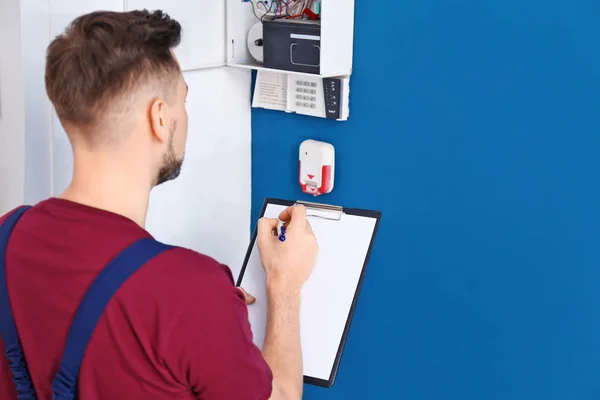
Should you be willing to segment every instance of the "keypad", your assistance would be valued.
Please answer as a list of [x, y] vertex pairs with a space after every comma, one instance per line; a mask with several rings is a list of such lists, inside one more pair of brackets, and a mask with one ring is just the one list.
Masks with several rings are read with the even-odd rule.
[[317, 103], [317, 82], [300, 80], [299, 79], [295, 81], [296, 85], [295, 92], [295, 105], [299, 107], [311, 109], [316, 109]]

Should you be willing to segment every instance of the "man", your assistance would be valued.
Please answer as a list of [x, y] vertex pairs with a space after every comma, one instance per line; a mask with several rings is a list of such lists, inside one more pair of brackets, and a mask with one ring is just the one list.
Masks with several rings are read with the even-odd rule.
[[[144, 227], [150, 191], [155, 186], [178, 176], [181, 167], [187, 134], [186, 83], [172, 50], [180, 42], [181, 26], [162, 12], [135, 11], [126, 13], [96, 12], [78, 18], [48, 48], [45, 78], [48, 95], [68, 135], [74, 154], [74, 172], [71, 184], [61, 196], [43, 201], [25, 212], [13, 228], [5, 253], [6, 280], [12, 313], [29, 374], [38, 399], [52, 399], [52, 382], [60, 368], [67, 336], [76, 311], [97, 276], [118, 255], [134, 242], [151, 237]], [[282, 243], [272, 234], [278, 220], [260, 219], [258, 226], [258, 244], [267, 279], [269, 314], [267, 335], [262, 353], [253, 343], [246, 308], [254, 299], [234, 286], [230, 270], [207, 256], [182, 248], [168, 249], [150, 260], [124, 282], [108, 302], [90, 336], [76, 380], [78, 397], [86, 400], [115, 399], [293, 400], [302, 398], [302, 363], [299, 335], [300, 291], [316, 262], [317, 245], [302, 207], [291, 207], [279, 217], [288, 223], [286, 242]], [[0, 399], [18, 398], [8, 362], [2, 358], [0, 362]], [[18, 371], [17, 383], [24, 388], [23, 371]], [[0, 220], [0, 225], [14, 214], [9, 213]], [[6, 351], [0, 339], [0, 350]]]

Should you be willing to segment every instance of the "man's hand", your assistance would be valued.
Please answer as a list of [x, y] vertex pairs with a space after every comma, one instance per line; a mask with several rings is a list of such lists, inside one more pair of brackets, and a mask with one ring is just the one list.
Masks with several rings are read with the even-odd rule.
[[273, 232], [277, 226], [278, 219], [261, 218], [258, 223], [257, 241], [262, 263], [266, 273], [268, 289], [280, 290], [288, 292], [299, 292], [302, 287], [312, 272], [318, 255], [318, 245], [310, 225], [306, 218], [306, 208], [301, 205], [296, 205], [284, 210], [278, 218], [286, 224], [286, 240], [281, 243]]
[[237, 289], [242, 293], [245, 299], [246, 305], [249, 305], [253, 304], [256, 300], [256, 298], [245, 291], [243, 288], [239, 287]]
[[263, 354], [273, 373], [273, 395], [270, 400], [298, 400], [302, 399], [303, 371], [299, 322], [301, 298], [301, 289], [312, 272], [317, 259], [318, 247], [316, 239], [306, 218], [306, 210], [304, 206], [293, 206], [282, 212], [279, 218], [286, 226], [286, 240], [282, 243], [274, 233], [279, 220], [263, 218], [258, 222], [257, 241], [262, 264], [265, 270], [268, 302], [267, 328], [263, 350]]

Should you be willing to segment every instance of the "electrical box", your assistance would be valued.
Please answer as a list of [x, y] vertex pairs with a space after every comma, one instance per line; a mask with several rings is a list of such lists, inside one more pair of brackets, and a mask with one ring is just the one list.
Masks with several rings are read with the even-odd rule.
[[[182, 24], [183, 30], [182, 42], [175, 50], [183, 71], [224, 66], [255, 70], [265, 89], [274, 80], [280, 82], [272, 94], [264, 92], [268, 102], [278, 103], [266, 108], [344, 121], [348, 116], [348, 104], [349, 82], [352, 71], [353, 55], [355, 0], [347, 0], [128, 0], [125, 4], [125, 10], [144, 9], [163, 9]], [[299, 83], [318, 86], [298, 88]], [[261, 101], [257, 101], [254, 106], [262, 108]]]
[[[258, 23], [273, 19], [269, 14], [263, 16], [265, 9], [257, 0], [138, 0], [128, 0], [125, 4], [125, 11], [140, 9], [163, 9], [183, 25], [183, 36], [181, 44], [174, 50], [184, 71], [222, 66], [227, 66], [250, 69], [276, 71], [284, 73], [303, 73], [265, 67], [262, 63], [253, 58], [248, 48], [248, 33]], [[319, 4], [318, 20], [320, 27], [319, 50], [320, 70], [318, 75], [325, 77], [349, 77], [352, 73], [355, 0], [303, 0], [307, 5]], [[286, 15], [279, 16], [274, 20], [289, 20]], [[284, 4], [293, 4], [295, 0], [283, 0]], [[264, 0], [271, 8], [272, 0]]]
[[[271, 0], [259, 1], [227, 0], [227, 65], [237, 67], [286, 73], [315, 74], [324, 77], [346, 77], [351, 75], [352, 67], [354, 32], [354, 0], [306, 0], [302, 1], [288, 0], [275, 1]], [[248, 34], [252, 27], [259, 22], [263, 22], [263, 36], [279, 32], [277, 43], [270, 47], [263, 37], [263, 42], [265, 46], [264, 63], [256, 60], [248, 49]], [[286, 7], [291, 7], [297, 3], [303, 3], [310, 10], [301, 18], [287, 18]], [[275, 47], [285, 55], [291, 65], [270, 62]], [[319, 62], [318, 71], [311, 67], [317, 58]], [[311, 64], [303, 69], [297, 64]], [[308, 17], [317, 16], [316, 21]], [[277, 6], [283, 3], [283, 7]], [[318, 4], [318, 10], [314, 9]], [[267, 12], [271, 8], [272, 12]]]

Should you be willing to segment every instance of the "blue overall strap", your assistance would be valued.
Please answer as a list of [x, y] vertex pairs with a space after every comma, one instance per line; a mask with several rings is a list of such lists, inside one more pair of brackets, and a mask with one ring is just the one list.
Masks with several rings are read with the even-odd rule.
[[172, 247], [146, 237], [132, 244], [114, 258], [98, 275], [89, 288], [77, 310], [69, 330], [59, 371], [52, 384], [54, 400], [72, 400], [76, 398], [78, 377], [83, 357], [93, 332], [105, 308], [113, 296], [124, 282], [141, 267], [157, 255]]
[[28, 371], [24, 354], [19, 338], [11, 308], [7, 289], [6, 272], [6, 253], [9, 239], [14, 228], [20, 218], [31, 206], [23, 206], [11, 213], [0, 228], [0, 333], [5, 349], [6, 355], [16, 388], [18, 400], [36, 400], [35, 389], [30, 375]]

